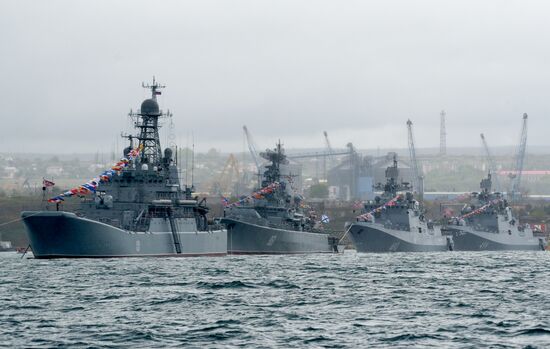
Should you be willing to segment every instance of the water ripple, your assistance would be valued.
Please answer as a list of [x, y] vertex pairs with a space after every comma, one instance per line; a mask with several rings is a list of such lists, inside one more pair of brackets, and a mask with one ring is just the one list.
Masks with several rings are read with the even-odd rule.
[[542, 252], [504, 252], [494, 253], [359, 254], [296, 256], [234, 256], [223, 258], [67, 260], [22, 260], [14, 253], [0, 253], [0, 347], [118, 347], [122, 348], [145, 347], [236, 348], [261, 347], [297, 348], [418, 347], [448, 348], [481, 347], [508, 348], [535, 348], [550, 347], [550, 254]]

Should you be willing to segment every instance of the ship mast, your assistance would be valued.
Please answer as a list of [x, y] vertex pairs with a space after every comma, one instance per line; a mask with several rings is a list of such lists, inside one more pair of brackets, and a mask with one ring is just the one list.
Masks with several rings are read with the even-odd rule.
[[288, 161], [283, 149], [280, 141], [276, 144], [276, 148], [272, 150], [268, 149], [264, 152], [260, 153], [261, 157], [271, 162], [271, 164], [265, 167], [268, 169], [264, 172], [264, 180], [262, 184], [263, 187], [275, 182], [279, 182], [281, 177], [280, 170], [280, 164], [288, 164]]
[[398, 183], [399, 171], [398, 166], [397, 157], [394, 153], [393, 161], [393, 165], [386, 168], [385, 174], [386, 180], [385, 184], [380, 183], [375, 186], [375, 189], [382, 190], [386, 193], [390, 194], [392, 197], [397, 195], [398, 191], [405, 190], [410, 190], [410, 186], [406, 183]]
[[144, 101], [141, 105], [139, 112], [130, 114], [135, 120], [135, 127], [139, 129], [139, 135], [137, 137], [141, 151], [141, 163], [156, 165], [161, 163], [162, 156], [159, 133], [159, 118], [164, 117], [168, 117], [169, 113], [165, 114], [161, 111], [157, 102], [157, 95], [161, 94], [160, 88], [161, 89], [166, 87], [158, 83], [153, 76], [152, 84], [148, 84], [142, 83], [142, 87], [151, 90], [151, 98]]

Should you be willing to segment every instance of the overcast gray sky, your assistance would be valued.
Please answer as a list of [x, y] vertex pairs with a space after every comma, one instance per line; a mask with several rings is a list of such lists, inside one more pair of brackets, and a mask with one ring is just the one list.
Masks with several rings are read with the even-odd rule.
[[323, 146], [322, 130], [328, 130], [334, 147], [342, 147], [351, 140], [358, 148], [407, 147], [405, 122], [410, 117], [415, 124], [415, 135], [419, 147], [436, 147], [439, 143], [439, 111], [447, 110], [448, 146], [478, 146], [480, 132], [485, 132], [491, 145], [512, 145], [518, 142], [522, 112], [530, 114], [528, 145], [549, 145], [550, 107], [550, 4], [545, 1], [298, 1], [134, 1], [0, 1], [0, 94], [2, 126], [1, 151], [48, 152], [110, 151], [121, 130], [129, 130], [128, 110], [137, 108], [148, 93], [139, 86], [153, 75], [167, 87], [160, 99], [161, 107], [173, 111], [178, 141], [185, 146], [185, 137], [193, 132], [199, 151], [213, 147], [226, 151], [243, 150], [242, 124], [248, 125], [261, 149], [280, 138], [289, 148]]

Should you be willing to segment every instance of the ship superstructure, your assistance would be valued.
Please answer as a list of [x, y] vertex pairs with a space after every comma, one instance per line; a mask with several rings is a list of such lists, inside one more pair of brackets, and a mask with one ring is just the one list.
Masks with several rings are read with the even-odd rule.
[[533, 230], [526, 224], [522, 224], [512, 215], [512, 210], [507, 201], [501, 193], [491, 191], [492, 187], [491, 173], [487, 178], [482, 179], [480, 186], [481, 191], [472, 193], [470, 202], [464, 205], [460, 216], [451, 218], [445, 230], [453, 237], [456, 250], [472, 251], [495, 250], [543, 250], [547, 243], [545, 238], [541, 236], [534, 236]]
[[366, 202], [364, 206], [364, 213], [358, 217], [356, 222], [349, 224], [346, 228], [358, 252], [396, 252], [441, 251], [452, 249], [452, 240], [442, 235], [440, 227], [436, 225], [425, 217], [423, 207], [414, 197], [411, 186], [407, 183], [398, 183], [399, 172], [396, 158], [394, 157], [393, 165], [386, 169], [386, 184], [377, 184], [376, 189], [382, 190], [382, 194], [371, 201]]
[[143, 86], [151, 90], [152, 97], [142, 102], [139, 112], [130, 114], [135, 122], [134, 126], [138, 131], [137, 135], [126, 136], [130, 144], [124, 151], [122, 160], [94, 180], [51, 199], [58, 204], [69, 196], [78, 195], [82, 197], [80, 209], [75, 212], [53, 211], [23, 212], [22, 216], [26, 226], [34, 255], [38, 258], [77, 257], [172, 256], [225, 255], [227, 251], [227, 232], [219, 226], [213, 226], [208, 223], [207, 216], [209, 209], [204, 200], [192, 195], [192, 187], [181, 187], [172, 149], [166, 148], [162, 153], [159, 134], [159, 119], [171, 115], [160, 110], [157, 99], [163, 86], [153, 80], [153, 84]]
[[269, 162], [262, 176], [261, 188], [249, 196], [227, 206], [221, 221], [228, 229], [228, 253], [235, 254], [279, 254], [302, 253], [326, 253], [337, 252], [336, 246], [337, 241], [326, 233], [320, 231], [315, 227], [319, 225], [316, 215], [305, 215], [303, 208], [303, 198], [292, 191], [292, 173], [285, 170], [288, 161], [280, 142], [275, 149], [269, 149], [259, 155]]

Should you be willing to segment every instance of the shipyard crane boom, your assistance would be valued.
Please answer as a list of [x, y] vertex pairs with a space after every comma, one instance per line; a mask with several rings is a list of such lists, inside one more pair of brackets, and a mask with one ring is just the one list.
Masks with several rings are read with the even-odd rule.
[[260, 182], [261, 164], [259, 159], [258, 156], [257, 148], [251, 134], [250, 133], [246, 125], [244, 125], [243, 128], [249, 151], [257, 169], [258, 180], [258, 184]]
[[491, 153], [485, 137], [483, 133], [480, 134], [480, 135], [485, 152], [489, 167], [490, 173], [492, 174], [492, 178], [494, 185], [494, 191], [500, 192], [498, 191], [502, 190], [500, 189], [500, 185], [497, 173], [496, 162], [495, 164], [494, 159]]
[[237, 160], [233, 154], [230, 154], [218, 179], [214, 183], [213, 188], [215, 193], [222, 196], [229, 195], [238, 195], [236, 188], [231, 186], [242, 177], [239, 170], [239, 164]]
[[330, 155], [331, 153], [332, 155], [333, 151], [331, 144], [329, 140], [327, 131], [324, 131], [324, 135], [326, 147]]
[[418, 194], [419, 200], [423, 199], [424, 190], [423, 185], [423, 177], [416, 155], [415, 146], [412, 127], [413, 122], [409, 119], [407, 122], [408, 134], [408, 143], [410, 159], [411, 164], [413, 168], [413, 188]]
[[334, 151], [331, 153], [325, 151], [321, 152], [316, 152], [300, 153], [288, 155], [287, 156], [288, 159], [303, 159], [308, 158], [327, 157], [345, 155], [349, 155], [351, 151], [347, 150], [340, 150], [338, 151]]
[[327, 171], [327, 167], [332, 169], [332, 157], [333, 151], [328, 135], [327, 131], [323, 131], [325, 142], [325, 143], [329, 157], [323, 157], [323, 164], [324, 176], [325, 180], [328, 180]]
[[518, 199], [521, 195], [520, 189], [522, 172], [524, 163], [526, 149], [527, 135], [527, 125], [528, 115], [524, 112], [523, 118], [522, 128], [520, 136], [520, 141], [517, 149], [516, 156], [516, 163], [515, 167], [514, 172], [511, 176], [511, 191], [512, 199], [514, 200]]

